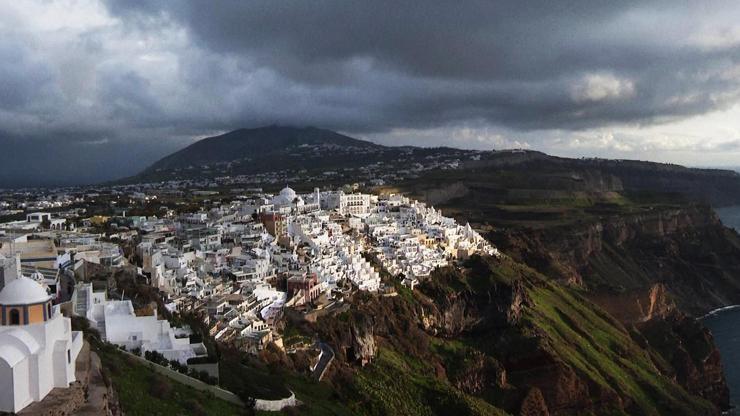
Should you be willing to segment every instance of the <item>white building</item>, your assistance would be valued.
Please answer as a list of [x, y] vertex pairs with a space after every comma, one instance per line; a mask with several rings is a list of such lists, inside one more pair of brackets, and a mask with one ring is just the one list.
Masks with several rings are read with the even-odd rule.
[[271, 201], [274, 211], [284, 214], [312, 212], [320, 209], [320, 194], [317, 187], [312, 194], [309, 194], [304, 197], [299, 195], [291, 188], [287, 186], [281, 190], [279, 194], [273, 197]]
[[322, 209], [332, 210], [336, 209], [341, 215], [350, 215], [363, 216], [369, 214], [377, 202], [377, 197], [369, 194], [356, 193], [346, 194], [342, 191], [326, 192], [320, 202]]
[[341, 194], [340, 197], [339, 213], [343, 215], [350, 215], [363, 216], [369, 214], [372, 209], [372, 204], [373, 196], [369, 194], [355, 193], [350, 194]]
[[101, 332], [101, 336], [108, 342], [126, 347], [129, 351], [138, 347], [143, 351], [157, 351], [169, 360], [177, 360], [183, 364], [187, 364], [188, 359], [207, 355], [207, 351], [203, 343], [190, 344], [189, 337], [178, 336], [167, 320], [159, 320], [156, 314], [145, 316], [137, 316], [130, 300], [117, 301], [106, 299], [105, 292], [93, 292], [91, 284], [82, 284], [77, 286], [73, 300], [75, 313], [85, 317]]
[[26, 219], [27, 224], [35, 224], [39, 226], [45, 221], [48, 221], [50, 229], [55, 230], [61, 230], [66, 222], [66, 220], [62, 218], [52, 219], [51, 213], [40, 212], [36, 212], [27, 214]]
[[301, 208], [305, 203], [303, 199], [297, 195], [295, 191], [291, 188], [287, 186], [281, 190], [279, 194], [273, 197], [271, 202], [274, 207], [275, 211], [281, 212], [290, 213], [294, 207], [297, 208]]
[[33, 402], [41, 401], [53, 388], [67, 388], [75, 379], [75, 362], [82, 345], [82, 334], [78, 331], [71, 331], [71, 321], [60, 313], [58, 306], [53, 306], [50, 295], [36, 282], [26, 277], [20, 277], [7, 284], [0, 294], [0, 411], [12, 413], [18, 412]]

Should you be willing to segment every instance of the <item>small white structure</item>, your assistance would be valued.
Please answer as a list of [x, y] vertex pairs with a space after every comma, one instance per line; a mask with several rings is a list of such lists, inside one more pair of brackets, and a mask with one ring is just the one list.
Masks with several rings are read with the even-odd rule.
[[292, 188], [287, 186], [281, 190], [279, 194], [273, 197], [270, 202], [271, 202], [274, 211], [285, 214], [296, 213], [302, 213], [320, 210], [320, 194], [317, 187], [312, 194], [306, 195], [306, 198], [297, 194]]
[[75, 379], [75, 362], [82, 345], [82, 334], [78, 331], [72, 331], [70, 319], [63, 317], [58, 306], [53, 306], [51, 297], [39, 283], [26, 277], [20, 277], [9, 282], [0, 293], [0, 411], [12, 413], [18, 412], [33, 402], [41, 401], [53, 388], [67, 388]]
[[155, 311], [153, 315], [143, 316], [137, 316], [130, 300], [107, 300], [104, 292], [93, 292], [91, 284], [82, 284], [77, 286], [73, 298], [73, 302], [76, 314], [87, 317], [91, 324], [99, 330], [106, 341], [125, 347], [129, 350], [139, 348], [143, 351], [157, 351], [169, 360], [176, 360], [186, 365], [189, 358], [202, 357], [207, 356], [207, 349], [203, 343], [190, 343], [188, 335], [181, 336], [172, 328], [167, 320], [159, 320]]
[[50, 229], [55, 230], [62, 230], [66, 222], [66, 219], [60, 218], [52, 219], [52, 215], [50, 213], [40, 212], [36, 212], [27, 214], [26, 219], [26, 223], [35, 225], [40, 226], [44, 221], [48, 221]]
[[9, 283], [13, 280], [22, 275], [21, 270], [20, 256], [13, 252], [11, 256], [5, 256], [0, 252], [0, 291]]

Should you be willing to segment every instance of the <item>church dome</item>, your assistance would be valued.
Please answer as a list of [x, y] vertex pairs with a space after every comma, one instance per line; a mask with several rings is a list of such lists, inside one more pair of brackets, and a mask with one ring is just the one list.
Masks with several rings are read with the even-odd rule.
[[286, 206], [292, 204], [297, 195], [295, 191], [289, 187], [286, 186], [285, 188], [281, 190], [279, 194], [275, 197], [274, 197], [272, 201], [274, 205], [281, 206]]
[[46, 291], [39, 283], [27, 277], [21, 277], [9, 282], [0, 292], [0, 304], [5, 305], [28, 305], [46, 302], [50, 299], [50, 295]]
[[289, 201], [293, 201], [296, 197], [296, 192], [291, 188], [286, 186], [285, 188], [280, 191], [280, 196], [284, 198], [285, 200]]

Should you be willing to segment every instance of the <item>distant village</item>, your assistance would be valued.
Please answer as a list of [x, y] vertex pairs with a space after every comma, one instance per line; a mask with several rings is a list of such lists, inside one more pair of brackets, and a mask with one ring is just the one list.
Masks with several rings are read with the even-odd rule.
[[[279, 324], [287, 314], [314, 321], [321, 315], [347, 310], [346, 298], [360, 291], [382, 296], [396, 296], [398, 290], [410, 290], [429, 277], [435, 269], [461, 261], [475, 254], [498, 256], [498, 251], [468, 224], [459, 224], [433, 207], [399, 194], [360, 192], [357, 185], [299, 193], [287, 186], [275, 194], [267, 193], [258, 188], [237, 189], [227, 202], [211, 202], [218, 190], [191, 191], [164, 205], [172, 190], [132, 187], [105, 192], [59, 193], [52, 197], [15, 193], [9, 201], [0, 202], [4, 216], [26, 216], [0, 223], [0, 346], [0, 368], [3, 385], [13, 386], [16, 395], [0, 395], [0, 411], [15, 412], [43, 399], [53, 388], [64, 387], [74, 380], [76, 358], [81, 348], [80, 333], [71, 330], [69, 320], [83, 318], [109, 343], [140, 357], [162, 357], [165, 363], [204, 370], [210, 383], [218, 379], [218, 366], [209, 361], [208, 346], [196, 336], [195, 325], [217, 343], [254, 355], [271, 343], [289, 353], [298, 349], [315, 350], [314, 370], [321, 376], [333, 352], [319, 341], [286, 339]], [[151, 215], [134, 215], [119, 206], [157, 207]], [[127, 275], [138, 284], [127, 290], [111, 276]], [[157, 295], [142, 307], [140, 287], [147, 287]], [[95, 199], [114, 215], [94, 214]], [[196, 319], [184, 324], [181, 315]], [[45, 375], [54, 373], [53, 382]]]

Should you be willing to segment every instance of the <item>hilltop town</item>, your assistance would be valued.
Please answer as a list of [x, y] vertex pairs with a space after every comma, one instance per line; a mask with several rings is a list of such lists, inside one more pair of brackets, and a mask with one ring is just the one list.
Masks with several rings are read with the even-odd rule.
[[[499, 252], [468, 224], [459, 224], [431, 206], [396, 193], [362, 193], [357, 185], [299, 193], [288, 186], [272, 194], [257, 188], [229, 192], [223, 199], [218, 191], [181, 190], [179, 195], [169, 190], [134, 186], [100, 191], [65, 190], [53, 196], [15, 193], [3, 203], [6, 217], [25, 215], [25, 219], [10, 220], [0, 224], [0, 304], [21, 303], [23, 299], [5, 299], [16, 282], [33, 288], [56, 308], [47, 315], [86, 322], [85, 327], [96, 331], [101, 341], [209, 384], [219, 384], [219, 364], [214, 345], [257, 357], [268, 345], [290, 354], [299, 351], [310, 356], [312, 373], [320, 380], [335, 354], [321, 339], [285, 335], [286, 321], [315, 321], [317, 317], [341, 313], [351, 307], [345, 300], [362, 291], [373, 296], [397, 296], [399, 290], [412, 290], [436, 269], [461, 262], [474, 255], [499, 256]], [[39, 368], [39, 373], [13, 377], [12, 383], [29, 384], [31, 390], [43, 393], [0, 403], [4, 411], [17, 411], [33, 403], [44, 402], [44, 392], [33, 385], [45, 369]], [[152, 215], [134, 215], [166, 200], [177, 209], [163, 203]], [[19, 351], [31, 358], [41, 353]], [[23, 320], [8, 324], [23, 326]], [[295, 404], [290, 400], [277, 407]]]

